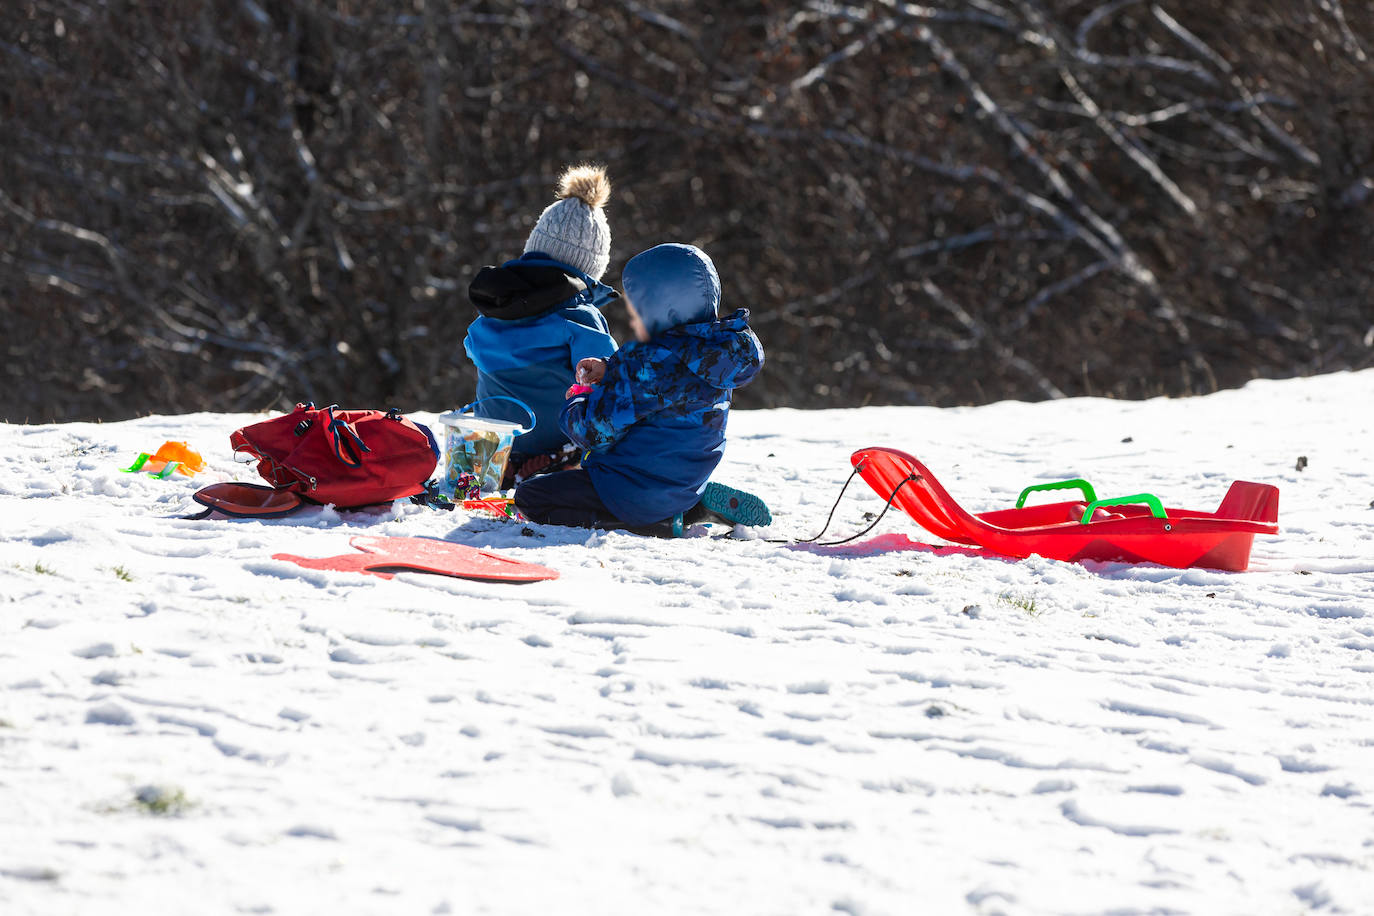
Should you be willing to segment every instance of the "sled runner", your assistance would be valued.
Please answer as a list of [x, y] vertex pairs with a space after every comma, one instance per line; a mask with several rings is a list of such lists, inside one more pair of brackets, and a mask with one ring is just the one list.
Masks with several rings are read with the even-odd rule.
[[306, 568], [364, 573], [390, 579], [395, 571], [426, 572], [476, 580], [518, 583], [555, 579], [560, 575], [556, 570], [443, 540], [408, 537], [354, 536], [349, 543], [363, 552], [320, 558], [310, 558], [282, 553], [274, 554], [273, 559], [289, 561]]
[[[964, 511], [925, 466], [912, 456], [892, 448], [872, 447], [854, 452], [850, 463], [874, 490], [934, 535], [956, 543], [978, 546], [1013, 557], [1041, 556], [1064, 561], [1091, 560], [1157, 564], [1176, 568], [1199, 567], [1235, 571], [1246, 570], [1255, 534], [1276, 534], [1279, 490], [1271, 485], [1235, 480], [1215, 513], [1164, 507], [1155, 495], [1146, 493], [1099, 501], [1090, 484], [1080, 479], [1026, 487], [1014, 508], [976, 514]], [[1081, 500], [1024, 506], [1031, 492], [1075, 488], [1083, 494]]]

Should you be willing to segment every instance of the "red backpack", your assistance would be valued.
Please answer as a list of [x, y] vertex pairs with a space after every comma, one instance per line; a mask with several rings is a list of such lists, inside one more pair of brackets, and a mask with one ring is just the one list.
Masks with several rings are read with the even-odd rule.
[[258, 473], [273, 486], [234, 483], [215, 484], [198, 491], [193, 497], [208, 508], [234, 515], [259, 517], [284, 515], [300, 507], [302, 501], [352, 508], [391, 501], [423, 493], [440, 456], [438, 444], [428, 429], [400, 415], [399, 410], [345, 410], [332, 406], [317, 410], [313, 404], [298, 404], [291, 413], [241, 428], [230, 435], [232, 450], [256, 456]]

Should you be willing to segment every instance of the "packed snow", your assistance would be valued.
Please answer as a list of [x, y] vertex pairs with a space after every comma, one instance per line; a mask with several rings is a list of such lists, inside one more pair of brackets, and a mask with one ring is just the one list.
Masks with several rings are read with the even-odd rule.
[[[263, 417], [204, 413], [116, 422], [0, 426], [0, 914], [251, 913], [446, 914], [1374, 913], [1374, 371], [1251, 384], [1205, 397], [1134, 402], [1082, 399], [963, 408], [734, 411], [719, 480], [765, 495], [775, 514], [771, 528], [665, 539], [541, 526], [401, 503], [361, 513], [318, 507], [278, 520], [188, 519], [194, 490], [215, 481], [258, 479], [229, 452], [229, 432]], [[1279, 535], [1256, 537], [1248, 572], [998, 558], [940, 543], [894, 509], [861, 538], [837, 547], [794, 543], [819, 531], [849, 474], [851, 451], [876, 444], [916, 454], [969, 511], [1009, 508], [1025, 485], [1084, 476], [1102, 497], [1152, 491], [1167, 505], [1214, 510], [1233, 479], [1280, 487]], [[517, 586], [406, 572], [390, 578], [306, 569], [271, 555], [336, 556], [355, 534], [441, 538], [553, 567], [560, 579]], [[209, 461], [203, 473], [163, 480], [119, 470], [166, 440], [186, 440]], [[884, 501], [855, 478], [822, 542], [861, 532]]]

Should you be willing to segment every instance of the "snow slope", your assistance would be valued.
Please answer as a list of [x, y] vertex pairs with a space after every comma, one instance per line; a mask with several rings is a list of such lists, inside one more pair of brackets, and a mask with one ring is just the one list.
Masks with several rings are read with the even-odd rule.
[[[320, 507], [281, 521], [181, 520], [198, 485], [256, 476], [228, 452], [228, 433], [258, 417], [202, 414], [99, 424], [0, 427], [0, 914], [257, 913], [752, 913], [1374, 913], [1374, 371], [1274, 382], [1187, 400], [1001, 403], [979, 408], [735, 412], [721, 479], [768, 495], [776, 523], [752, 538], [660, 540], [518, 524], [408, 505], [358, 515]], [[914, 452], [970, 511], [1008, 507], [1025, 484], [1084, 476], [1105, 496], [1151, 490], [1169, 505], [1214, 509], [1233, 478], [1279, 485], [1281, 534], [1257, 539], [1248, 573], [988, 558], [922, 544], [930, 538], [895, 511], [859, 541], [835, 548], [768, 543], [815, 534], [849, 473], [848, 453], [869, 444]], [[562, 579], [513, 587], [407, 573], [392, 579], [304, 570], [271, 554], [334, 555], [360, 533], [441, 537], [555, 567]], [[187, 439], [211, 464], [197, 479], [158, 480], [117, 470], [166, 439]], [[839, 508], [830, 536], [858, 532], [883, 502], [857, 479]]]

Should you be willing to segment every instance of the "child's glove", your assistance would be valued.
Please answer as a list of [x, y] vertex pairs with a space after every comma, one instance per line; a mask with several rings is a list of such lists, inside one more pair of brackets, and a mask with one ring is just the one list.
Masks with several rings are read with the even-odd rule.
[[598, 358], [590, 357], [579, 361], [576, 367], [576, 380], [581, 385], [596, 385], [603, 379], [606, 369], [606, 360]]
[[591, 385], [578, 384], [569, 387], [565, 393], [565, 399], [570, 399], [592, 393], [594, 389]]

